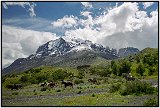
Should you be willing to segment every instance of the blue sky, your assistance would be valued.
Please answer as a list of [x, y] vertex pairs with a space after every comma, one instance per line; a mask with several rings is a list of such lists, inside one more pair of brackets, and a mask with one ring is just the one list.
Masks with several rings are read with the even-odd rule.
[[[55, 20], [62, 17], [66, 15], [73, 15], [78, 16], [81, 10], [82, 12], [83, 8], [83, 7], [81, 3], [79, 2], [34, 2], [38, 6], [35, 6], [35, 12], [37, 17], [45, 18], [46, 19], [51, 20]], [[2, 7], [3, 11], [2, 18], [19, 18], [23, 17], [25, 18], [30, 17], [28, 13], [27, 13], [25, 9], [23, 9], [19, 6], [10, 6], [9, 9], [4, 9], [4, 7]], [[92, 10], [100, 9], [98, 8], [103, 8], [111, 6], [115, 6], [117, 2], [90, 2], [93, 3], [94, 9]], [[146, 9], [143, 9], [143, 7], [142, 3], [139, 3], [140, 9], [143, 10], [147, 10], [145, 11], [150, 12], [157, 9], [158, 3], [155, 3], [151, 6]], [[118, 2], [119, 4], [117, 5], [120, 5], [124, 2]], [[95, 13], [96, 15], [96, 10]]]
[[2, 2], [2, 64], [3, 68], [9, 65], [18, 58], [24, 58], [30, 55], [35, 53], [38, 47], [49, 41], [62, 37], [67, 40], [74, 38], [79, 38], [85, 40], [89, 40], [95, 43], [102, 44], [104, 47], [109, 46], [110, 48], [114, 48], [118, 49], [126, 47], [135, 47], [141, 50], [147, 47], [151, 47], [156, 48], [158, 47], [158, 2]]
[[[85, 10], [83, 6], [80, 2], [33, 2], [37, 5], [34, 8], [34, 10], [36, 14], [36, 16], [32, 17], [28, 14], [28, 12], [27, 8], [29, 8], [29, 6], [24, 7], [26, 8], [21, 8], [23, 7], [16, 5], [18, 6], [10, 5], [6, 10], [3, 6], [2, 9], [2, 24], [6, 25], [10, 25], [18, 27], [23, 27], [21, 28], [36, 30], [41, 31], [54, 32], [60, 35], [65, 32], [60, 31], [55, 28], [55, 30], [53, 30], [51, 23], [56, 20], [62, 18], [66, 15], [70, 16], [71, 15], [76, 16], [80, 18], [82, 17], [80, 14], [80, 12]], [[118, 6], [122, 5], [125, 2], [91, 2], [93, 6], [94, 7], [89, 10], [93, 12], [92, 16], [95, 17], [105, 10], [107, 6], [108, 7], [113, 7], [118, 3]], [[139, 5], [139, 9], [147, 12], [148, 16], [149, 14], [149, 13], [157, 9], [158, 4], [155, 2], [154, 4], [146, 9], [143, 8], [143, 4], [141, 3], [137, 4]], [[39, 23], [41, 23], [44, 22], [46, 27], [45, 30], [43, 26], [39, 26]], [[21, 19], [21, 21], [19, 20], [16, 19]], [[9, 20], [14, 19], [11, 21]]]

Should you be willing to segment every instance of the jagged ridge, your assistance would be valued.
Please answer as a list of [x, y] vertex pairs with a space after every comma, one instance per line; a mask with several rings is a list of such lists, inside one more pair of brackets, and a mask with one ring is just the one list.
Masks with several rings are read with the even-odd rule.
[[[119, 58], [119, 56], [116, 49], [109, 49], [109, 47], [103, 47], [103, 46], [99, 44], [95, 44], [88, 40], [72, 39], [70, 40], [72, 41], [67, 41], [62, 38], [60, 38], [58, 39], [49, 41], [38, 48], [35, 54], [33, 54], [26, 58], [20, 58], [16, 60], [8, 67], [3, 69], [2, 71], [3, 75], [5, 72], [5, 74], [13, 72], [17, 72], [24, 71], [31, 68], [47, 65], [56, 66], [76, 66], [84, 64], [90, 64], [98, 57], [108, 60], [115, 59]], [[123, 54], [127, 54], [128, 55], [134, 53], [135, 53], [134, 50], [130, 53], [128, 54], [127, 52], [131, 50], [125, 50], [127, 51]], [[134, 48], [129, 48], [132, 50]]]

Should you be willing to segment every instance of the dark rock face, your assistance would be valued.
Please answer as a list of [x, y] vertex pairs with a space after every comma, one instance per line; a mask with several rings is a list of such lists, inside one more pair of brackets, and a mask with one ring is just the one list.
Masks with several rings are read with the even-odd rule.
[[126, 56], [138, 53], [139, 51], [137, 48], [129, 47], [125, 48], [123, 48], [119, 49], [118, 54], [120, 57], [126, 57]]

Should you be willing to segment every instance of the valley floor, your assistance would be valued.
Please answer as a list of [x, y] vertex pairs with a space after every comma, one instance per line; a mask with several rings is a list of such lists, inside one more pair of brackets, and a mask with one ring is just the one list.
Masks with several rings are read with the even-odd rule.
[[[89, 84], [81, 84], [75, 85], [73, 89], [69, 87], [68, 88], [64, 88], [60, 86], [49, 90], [44, 91], [40, 91], [41, 87], [40, 89], [39, 85], [31, 85], [19, 90], [12, 90], [2, 89], [2, 106], [143, 106], [146, 101], [152, 98], [156, 98], [154, 99], [158, 100], [158, 95], [157, 93], [153, 94], [143, 95], [129, 95], [123, 96], [118, 93], [119, 92], [111, 93], [109, 91], [109, 86], [106, 84], [97, 85], [87, 83]], [[147, 80], [150, 81], [155, 82], [157, 81], [151, 80]]]

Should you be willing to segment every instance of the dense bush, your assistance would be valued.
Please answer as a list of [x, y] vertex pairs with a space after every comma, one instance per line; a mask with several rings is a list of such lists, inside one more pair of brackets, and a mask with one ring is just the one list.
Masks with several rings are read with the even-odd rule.
[[122, 64], [121, 62], [120, 67], [118, 72], [118, 76], [121, 76], [123, 72], [124, 73], [129, 73], [131, 70], [130, 66], [131, 68], [131, 63], [128, 61], [122, 61]]
[[59, 89], [57, 90], [55, 91], [57, 92], [61, 92], [61, 90]]
[[108, 90], [112, 93], [118, 91], [119, 91], [120, 87], [121, 87], [121, 83], [114, 83], [110, 86], [110, 90]]
[[106, 68], [104, 71], [100, 71], [99, 75], [102, 77], [106, 77], [110, 76], [111, 72], [112, 72], [110, 67], [109, 66], [107, 67]]
[[117, 74], [119, 70], [119, 69], [115, 61], [111, 61], [111, 66], [112, 72], [114, 75], [118, 75]]
[[29, 75], [23, 75], [20, 79], [21, 82], [23, 83], [28, 82], [30, 78]]
[[120, 93], [121, 95], [125, 95], [136, 94], [136, 95], [143, 94], [150, 94], [154, 93], [154, 89], [151, 85], [151, 84], [148, 83], [143, 81], [130, 81], [125, 84], [125, 87], [122, 88], [121, 86]]
[[[37, 83], [44, 82], [46, 79], [47, 81], [47, 75], [45, 74], [37, 74], [37, 76], [35, 76], [35, 79], [39, 82]], [[33, 80], [35, 81], [34, 78]]]
[[56, 70], [56, 71], [52, 73], [53, 80], [57, 81], [58, 80], [63, 80], [67, 77], [69, 76], [69, 75], [66, 70], [60, 69]]
[[149, 70], [148, 75], [151, 76], [152, 75], [157, 71], [155, 67], [149, 67]]
[[96, 95], [94, 93], [90, 96], [95, 97]]
[[152, 98], [149, 99], [145, 102], [143, 106], [157, 106], [158, 108], [158, 99]]
[[38, 84], [46, 81], [50, 81], [55, 80], [53, 81], [61, 80], [65, 80], [63, 79], [68, 78], [70, 79], [74, 76], [73, 73], [69, 72], [66, 71], [68, 70], [61, 69], [53, 70], [55, 71], [51, 70], [50, 72], [45, 72], [43, 71], [41, 72], [42, 69], [40, 68], [36, 68], [38, 69], [31, 69], [23, 73], [19, 79], [19, 80], [21, 83], [34, 84]]
[[111, 70], [110, 66], [105, 67], [103, 66], [93, 66], [92, 68], [91, 66], [89, 70], [91, 74], [96, 74], [101, 76], [102, 77], [107, 77], [111, 74]]
[[142, 63], [140, 63], [136, 69], [136, 73], [141, 74], [139, 75], [143, 76], [143, 74], [145, 71], [145, 69]]
[[154, 56], [151, 54], [146, 54], [143, 59], [143, 62], [148, 64], [149, 65], [153, 65], [155, 62]]
[[41, 68], [37, 68], [33, 69], [33, 68], [28, 71], [32, 73], [37, 73], [41, 72], [42, 69]]
[[81, 79], [85, 77], [85, 75], [84, 71], [79, 71], [78, 74], [77, 78]]

